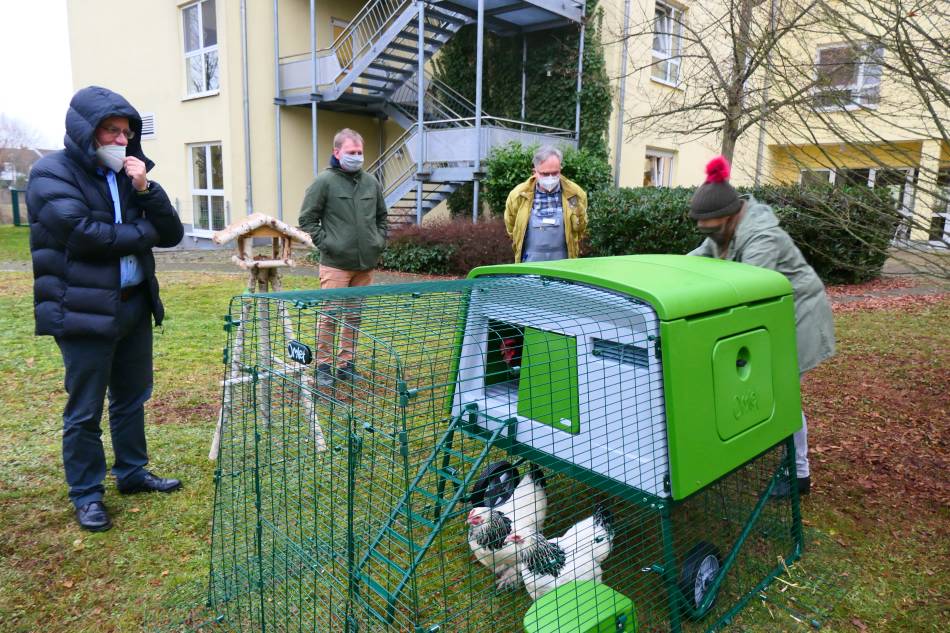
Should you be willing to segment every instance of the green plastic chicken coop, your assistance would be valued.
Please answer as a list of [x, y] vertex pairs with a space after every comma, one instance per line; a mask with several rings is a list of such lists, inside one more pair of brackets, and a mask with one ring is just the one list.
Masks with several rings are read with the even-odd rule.
[[[791, 286], [777, 273], [731, 262], [675, 256], [632, 256], [479, 268], [465, 280], [235, 297], [227, 315], [222, 437], [217, 463], [211, 562], [207, 599], [216, 626], [232, 631], [583, 632], [719, 630], [801, 553], [802, 535], [797, 493], [774, 495], [793, 472], [791, 436], [801, 423]], [[315, 378], [318, 332], [357, 338], [356, 375], [338, 370], [332, 387], [318, 387]], [[602, 608], [585, 609], [578, 587], [593, 592]]]

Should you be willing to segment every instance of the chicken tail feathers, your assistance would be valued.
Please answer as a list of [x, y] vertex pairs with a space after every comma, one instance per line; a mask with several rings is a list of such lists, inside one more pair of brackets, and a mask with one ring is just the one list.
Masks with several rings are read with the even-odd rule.
[[594, 525], [603, 528], [607, 533], [608, 539], [612, 541], [614, 534], [614, 517], [611, 511], [603, 504], [599, 503], [595, 508], [594, 513]]
[[537, 464], [533, 463], [529, 463], [529, 473], [533, 481], [542, 488], [546, 488], [547, 484], [546, 477], [543, 471]]

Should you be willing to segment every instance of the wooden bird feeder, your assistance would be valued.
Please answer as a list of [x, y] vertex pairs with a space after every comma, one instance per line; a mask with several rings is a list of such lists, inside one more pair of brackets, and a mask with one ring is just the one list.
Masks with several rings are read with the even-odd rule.
[[[295, 265], [292, 255], [292, 247], [295, 242], [310, 249], [314, 248], [311, 237], [305, 232], [270, 216], [260, 213], [254, 213], [213, 234], [212, 241], [217, 244], [224, 244], [236, 239], [236, 254], [232, 256], [232, 261], [245, 270], [279, 268]], [[264, 255], [255, 256], [253, 252], [253, 238], [272, 238], [272, 257], [268, 258]]]
[[[309, 234], [268, 215], [255, 213], [213, 234], [212, 241], [221, 245], [236, 239], [236, 254], [231, 257], [232, 261], [248, 272], [248, 294], [275, 292], [282, 290], [281, 269], [295, 264], [291, 254], [294, 242], [313, 250], [314, 246]], [[234, 344], [234, 353], [231, 358], [232, 372], [239, 373], [245, 336], [246, 323], [253, 322], [252, 311], [257, 310], [258, 337], [269, 342], [271, 334], [269, 325], [274, 318], [282, 325], [285, 335], [293, 339], [293, 322], [284, 306], [279, 307], [276, 314], [271, 313], [269, 305], [264, 303], [243, 302], [241, 325], [237, 331]], [[223, 381], [224, 395], [209, 453], [209, 459], [215, 460], [219, 450], [223, 425], [229, 417], [227, 413], [232, 405], [232, 389], [235, 384], [251, 379], [247, 376]], [[310, 424], [317, 452], [326, 450], [326, 442], [315, 413], [311, 393], [301, 387], [297, 394], [303, 408], [303, 414]], [[283, 363], [287, 375], [293, 376], [300, 385], [310, 385], [314, 379], [303, 371], [303, 365]], [[261, 255], [255, 256], [253, 250], [253, 238], [272, 238], [272, 256]]]

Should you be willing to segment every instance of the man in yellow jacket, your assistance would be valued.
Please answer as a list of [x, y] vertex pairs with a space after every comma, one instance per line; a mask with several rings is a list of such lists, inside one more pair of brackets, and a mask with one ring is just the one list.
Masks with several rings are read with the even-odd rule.
[[507, 199], [504, 218], [507, 232], [512, 240], [515, 262], [546, 261], [578, 257], [581, 241], [587, 229], [587, 194], [577, 184], [561, 175], [562, 152], [551, 146], [542, 146], [533, 156], [533, 176], [513, 189]]

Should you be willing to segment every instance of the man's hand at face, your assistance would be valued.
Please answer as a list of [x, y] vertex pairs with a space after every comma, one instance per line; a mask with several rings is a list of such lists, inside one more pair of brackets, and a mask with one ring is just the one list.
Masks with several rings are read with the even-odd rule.
[[148, 185], [145, 163], [139, 159], [133, 156], [126, 156], [124, 160], [124, 169], [127, 175], [132, 181], [133, 186], [136, 190], [141, 192], [146, 190]]

